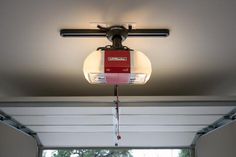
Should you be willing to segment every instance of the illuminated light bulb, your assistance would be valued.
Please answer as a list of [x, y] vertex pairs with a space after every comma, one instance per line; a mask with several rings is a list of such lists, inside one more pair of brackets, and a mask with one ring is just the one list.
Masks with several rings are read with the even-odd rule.
[[92, 84], [113, 84], [111, 85], [118, 84], [145, 84], [149, 79], [151, 75], [152, 70], [151, 66], [151, 62], [149, 60], [146, 55], [139, 51], [129, 50], [100, 50], [92, 52], [84, 61], [83, 69], [84, 75], [87, 81]]

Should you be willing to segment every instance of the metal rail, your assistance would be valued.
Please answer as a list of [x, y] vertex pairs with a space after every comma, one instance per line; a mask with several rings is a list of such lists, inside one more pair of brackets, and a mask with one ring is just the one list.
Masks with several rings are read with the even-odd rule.
[[0, 122], [1, 122], [12, 127], [17, 130], [25, 134], [34, 138], [36, 142], [39, 149], [41, 149], [42, 146], [43, 148], [43, 146], [40, 140], [37, 135], [37, 133], [28, 128], [24, 125], [19, 122], [7, 114], [0, 110]]
[[198, 131], [195, 136], [192, 143], [192, 147], [195, 147], [197, 141], [200, 137], [209, 133], [210, 132], [215, 131], [215, 130], [224, 126], [227, 124], [228, 124], [233, 121], [236, 120], [236, 108], [232, 110], [232, 111], [225, 115], [221, 118], [216, 121], [212, 124]]

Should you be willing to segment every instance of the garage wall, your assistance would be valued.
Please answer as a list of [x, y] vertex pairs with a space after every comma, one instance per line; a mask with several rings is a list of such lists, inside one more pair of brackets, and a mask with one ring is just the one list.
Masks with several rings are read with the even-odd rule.
[[196, 153], [197, 157], [235, 157], [236, 155], [236, 121], [235, 121], [231, 123], [222, 128], [219, 129], [206, 135], [201, 137], [197, 142], [196, 149]]
[[0, 157], [36, 157], [37, 155], [37, 145], [34, 139], [31, 137], [19, 132], [13, 128], [10, 127], [0, 122]]

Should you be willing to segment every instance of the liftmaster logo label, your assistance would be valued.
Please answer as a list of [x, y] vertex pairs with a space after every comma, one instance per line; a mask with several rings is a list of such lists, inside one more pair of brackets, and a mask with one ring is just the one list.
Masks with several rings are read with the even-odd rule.
[[108, 61], [127, 61], [127, 57], [108, 57]]

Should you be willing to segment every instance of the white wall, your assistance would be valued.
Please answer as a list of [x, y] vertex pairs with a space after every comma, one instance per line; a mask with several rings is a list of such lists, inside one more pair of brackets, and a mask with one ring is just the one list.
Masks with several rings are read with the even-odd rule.
[[26, 135], [0, 122], [0, 157], [36, 157], [37, 155], [37, 145], [35, 141], [32, 137]]
[[236, 121], [235, 121], [231, 123], [222, 128], [216, 130], [206, 135], [201, 137], [197, 142], [196, 147], [196, 156], [199, 157], [236, 157]]

